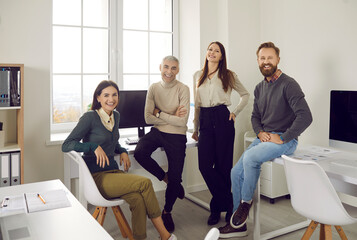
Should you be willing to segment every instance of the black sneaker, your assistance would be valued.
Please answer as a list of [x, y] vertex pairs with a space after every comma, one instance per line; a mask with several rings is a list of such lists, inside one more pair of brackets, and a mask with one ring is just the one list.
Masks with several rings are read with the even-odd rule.
[[247, 231], [247, 227], [245, 223], [242, 227], [241, 227], [237, 229], [233, 228], [229, 223], [224, 226], [219, 228], [218, 229], [220, 233], [219, 237], [224, 239], [227, 238], [239, 237], [243, 237], [248, 235]]
[[246, 223], [248, 215], [249, 215], [249, 211], [252, 205], [252, 203], [250, 204], [246, 202], [241, 202], [238, 208], [233, 214], [230, 220], [230, 223], [233, 228], [237, 229], [241, 227]]
[[175, 227], [171, 214], [172, 213], [164, 213], [164, 209], [162, 212], [162, 218], [164, 225], [168, 232], [172, 233], [173, 231], [174, 233]]
[[217, 224], [220, 220], [220, 216], [221, 216], [220, 212], [211, 212], [207, 222], [208, 225], [213, 225]]

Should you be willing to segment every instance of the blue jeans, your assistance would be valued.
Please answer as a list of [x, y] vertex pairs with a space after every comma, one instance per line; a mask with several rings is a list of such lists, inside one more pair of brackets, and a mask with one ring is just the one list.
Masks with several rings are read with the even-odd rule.
[[265, 162], [281, 156], [282, 155], [291, 155], [295, 150], [297, 146], [298, 142], [296, 139], [294, 139], [287, 143], [282, 144], [278, 144], [270, 142], [261, 142], [259, 138], [256, 138], [242, 155], [237, 164], [233, 167], [231, 171], [231, 175], [233, 198], [233, 212], [237, 209], [241, 201], [241, 200], [248, 201], [252, 199], [256, 186], [258, 180], [260, 175], [261, 165]]

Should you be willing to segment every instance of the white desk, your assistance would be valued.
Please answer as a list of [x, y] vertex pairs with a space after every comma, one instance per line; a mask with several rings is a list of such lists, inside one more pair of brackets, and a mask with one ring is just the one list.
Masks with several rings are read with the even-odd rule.
[[[346, 167], [339, 167], [329, 164], [333, 161], [337, 161], [340, 159], [357, 159], [357, 153], [353, 153], [339, 150], [336, 150], [336, 152], [330, 154], [326, 154], [324, 159], [317, 161], [321, 167], [325, 170], [336, 190], [338, 192], [344, 193], [353, 196], [357, 196], [357, 171], [354, 169]], [[311, 220], [309, 220], [286, 227], [269, 233], [261, 234], [260, 229], [260, 184], [258, 180], [256, 191], [253, 198], [254, 212], [254, 224], [253, 240], [261, 240], [270, 239], [293, 231], [304, 228], [308, 226]], [[309, 147], [299, 147], [296, 151], [291, 157], [303, 155], [306, 151], [309, 151]], [[283, 165], [283, 158], [277, 158], [272, 161]]]
[[[27, 213], [0, 218], [1, 228], [3, 239], [13, 239], [54, 240], [73, 239], [99, 240], [97, 239], [106, 240], [113, 239], [102, 227], [66, 188], [60, 180], [52, 180], [50, 181], [40, 182], [0, 188], [0, 200], [5, 196], [17, 195], [28, 192], [46, 191], [48, 190], [63, 189], [68, 193], [67, 196], [71, 204], [71, 207], [63, 208], [31, 213]], [[9, 238], [9, 231], [19, 229], [19, 228], [28, 229], [31, 237], [21, 238]]]

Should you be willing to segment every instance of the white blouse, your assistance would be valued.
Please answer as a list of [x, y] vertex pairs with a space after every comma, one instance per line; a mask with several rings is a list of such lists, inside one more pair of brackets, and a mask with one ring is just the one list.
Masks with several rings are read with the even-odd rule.
[[[197, 89], [197, 84], [199, 79], [202, 74], [202, 69], [194, 74], [194, 86], [195, 104], [194, 127], [194, 132], [198, 131], [199, 127], [199, 119], [200, 107], [213, 107], [221, 105], [231, 106], [231, 98], [232, 88], [228, 88], [227, 92], [224, 91], [222, 82], [218, 75], [218, 70], [211, 79], [207, 78], [201, 86]], [[237, 116], [242, 109], [247, 105], [249, 98], [249, 94], [248, 92], [239, 80], [236, 74], [233, 71], [234, 81], [235, 79], [233, 89], [239, 93], [240, 97], [240, 102], [232, 112]]]
[[107, 130], [112, 131], [112, 130], [114, 126], [114, 114], [111, 114], [110, 116], [105, 112], [103, 108], [99, 108], [101, 109], [97, 109], [96, 111], [100, 117], [102, 123], [105, 127]]

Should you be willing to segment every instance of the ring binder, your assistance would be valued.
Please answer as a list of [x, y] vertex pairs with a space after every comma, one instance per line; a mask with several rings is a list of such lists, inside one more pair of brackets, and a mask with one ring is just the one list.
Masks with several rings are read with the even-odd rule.
[[11, 185], [19, 185], [20, 183], [20, 152], [12, 152], [11, 155]]
[[0, 156], [0, 177], [1, 181], [0, 183], [0, 187], [6, 186], [10, 186], [10, 154], [8, 153], [1, 153]]

